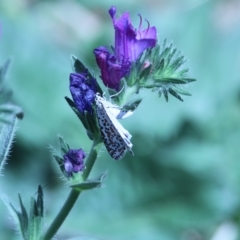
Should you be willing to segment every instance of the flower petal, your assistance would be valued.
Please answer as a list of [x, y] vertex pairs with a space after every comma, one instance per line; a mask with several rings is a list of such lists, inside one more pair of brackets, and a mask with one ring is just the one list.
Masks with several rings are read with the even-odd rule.
[[66, 172], [70, 177], [74, 171], [74, 173], [76, 173], [80, 171], [83, 171], [85, 167], [83, 159], [87, 156], [86, 155], [82, 149], [73, 150], [75, 149], [70, 149], [67, 154], [64, 155], [64, 167]]
[[109, 53], [109, 51], [104, 47], [99, 47], [94, 50], [94, 55], [95, 53], [96, 60], [101, 72], [101, 77], [105, 86], [117, 90], [119, 90], [120, 84], [120, 80], [127, 74], [130, 69], [130, 62], [128, 61], [117, 62], [117, 60], [115, 56]]
[[89, 111], [87, 112], [92, 113], [92, 103], [94, 102], [97, 86], [96, 80], [87, 78], [86, 74], [85, 74], [74, 73], [70, 74], [70, 91], [73, 98], [74, 103], [75, 103], [78, 110], [84, 115], [84, 111]]
[[[148, 27], [147, 29], [143, 30], [140, 29], [136, 30], [131, 23], [130, 17], [128, 12], [122, 14], [118, 20], [115, 17], [116, 12], [116, 8], [112, 7], [109, 11], [112, 19], [115, 31], [115, 54], [118, 61], [122, 60], [123, 58], [127, 59], [132, 62], [136, 60], [143, 52], [145, 49], [156, 46], [157, 39], [156, 28], [154, 27]], [[141, 27], [141, 20], [140, 25]]]

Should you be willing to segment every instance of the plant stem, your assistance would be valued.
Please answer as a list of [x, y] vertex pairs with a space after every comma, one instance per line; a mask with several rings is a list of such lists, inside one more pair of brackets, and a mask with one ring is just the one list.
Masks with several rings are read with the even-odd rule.
[[81, 192], [74, 189], [72, 189], [68, 197], [60, 211], [50, 226], [45, 234], [42, 239], [45, 240], [51, 240], [58, 230], [71, 210], [79, 196]]
[[[48, 229], [45, 234], [42, 238], [42, 240], [51, 240], [57, 232], [60, 227], [66, 218], [73, 207], [79, 196], [81, 192], [77, 190], [73, 189], [72, 189], [68, 197], [60, 211]], [[96, 160], [99, 151], [102, 144], [101, 142], [97, 141], [93, 141], [92, 147], [89, 155], [86, 162], [86, 168], [83, 173], [83, 180], [86, 180], [88, 177]]]
[[122, 96], [121, 99], [120, 105], [122, 106], [126, 104], [128, 102], [132, 95], [136, 93], [137, 91], [137, 87], [135, 86], [131, 86], [133, 87], [129, 87], [125, 89], [124, 90], [124, 94], [120, 95]]
[[97, 142], [94, 141], [88, 158], [85, 165], [86, 167], [86, 169], [84, 171], [82, 176], [84, 181], [88, 178], [89, 175], [95, 162], [99, 151], [102, 145], [102, 142], [100, 141], [95, 141]]

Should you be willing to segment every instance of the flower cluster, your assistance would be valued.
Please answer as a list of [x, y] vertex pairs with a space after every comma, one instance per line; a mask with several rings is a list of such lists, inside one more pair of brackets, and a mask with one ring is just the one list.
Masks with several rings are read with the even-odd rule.
[[[139, 93], [139, 90], [143, 88], [158, 92], [159, 97], [163, 94], [168, 102], [168, 94], [172, 95], [183, 102], [181, 95], [191, 95], [181, 89], [181, 86], [195, 80], [187, 77], [187, 70], [182, 67], [185, 61], [182, 55], [172, 45], [167, 45], [165, 40], [161, 47], [158, 43], [156, 27], [149, 24], [148, 20], [146, 28], [141, 27], [143, 24], [141, 14], [139, 26], [136, 28], [132, 25], [128, 11], [124, 13], [118, 18], [116, 16], [116, 7], [110, 7], [109, 12], [113, 25], [115, 33], [115, 40], [114, 45], [110, 50], [104, 46], [99, 46], [93, 50], [103, 84], [107, 87], [107, 91], [112, 95], [115, 105], [108, 102], [103, 96], [102, 91], [98, 84], [96, 79], [92, 76], [86, 67], [77, 59], [73, 57], [75, 73], [70, 73], [70, 90], [73, 100], [66, 98], [69, 104], [82, 122], [91, 140], [104, 142], [110, 155], [114, 158], [117, 152], [121, 152], [119, 159], [125, 154], [126, 150], [131, 151], [130, 133], [121, 126], [117, 119], [121, 116], [129, 116], [137, 107], [141, 101], [139, 99], [130, 103], [131, 95]], [[69, 160], [65, 160], [64, 164], [66, 171], [70, 173], [81, 169], [75, 166], [71, 165]], [[99, 141], [99, 134], [101, 137]]]
[[113, 24], [115, 31], [115, 40], [114, 53], [109, 52], [106, 47], [101, 46], [95, 49], [94, 52], [96, 60], [101, 72], [101, 77], [105, 86], [119, 91], [120, 87], [120, 80], [129, 73], [133, 62], [135, 62], [142, 53], [147, 49], [156, 46], [157, 39], [156, 36], [156, 28], [148, 25], [147, 29], [142, 30], [142, 19], [140, 15], [140, 21], [139, 28], [136, 30], [131, 23], [129, 13], [127, 12], [122, 15], [119, 19], [116, 19], [116, 8], [111, 6], [109, 13], [112, 19]]

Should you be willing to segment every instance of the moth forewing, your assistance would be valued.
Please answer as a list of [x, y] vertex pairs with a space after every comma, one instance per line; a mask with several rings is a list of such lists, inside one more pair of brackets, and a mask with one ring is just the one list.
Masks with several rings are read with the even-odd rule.
[[115, 117], [110, 114], [108, 114], [108, 116], [111, 121], [115, 127], [115, 128], [121, 136], [122, 137], [125, 142], [126, 140], [126, 144], [129, 145], [130, 149], [132, 146], [132, 142], [131, 144], [130, 140], [132, 136], [118, 121]]
[[133, 111], [131, 110], [127, 110], [122, 108], [122, 107], [115, 105], [108, 101], [104, 98], [99, 96], [99, 94], [96, 95], [98, 95], [98, 99], [101, 101], [104, 106], [105, 109], [107, 109], [107, 112], [112, 114], [115, 118], [119, 119], [123, 119], [128, 117], [132, 115], [133, 113]]
[[98, 94], [96, 94], [96, 109], [97, 117], [102, 137], [105, 145], [111, 157], [115, 159], [116, 160], [120, 160], [125, 154], [128, 149], [133, 155], [132, 146], [133, 146], [130, 140], [132, 136], [131, 135], [118, 121], [116, 118], [115, 114], [110, 110], [112, 110], [111, 103], [108, 102]]

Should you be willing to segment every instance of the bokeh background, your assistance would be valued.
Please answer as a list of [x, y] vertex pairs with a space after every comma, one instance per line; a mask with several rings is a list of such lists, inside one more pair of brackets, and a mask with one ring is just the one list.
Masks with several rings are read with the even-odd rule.
[[[198, 80], [188, 86], [186, 90], [192, 93], [192, 97], [185, 97], [183, 103], [172, 97], [166, 102], [155, 93], [142, 91], [143, 102], [131, 118], [124, 120], [123, 125], [131, 132], [135, 156], [126, 155], [124, 159], [118, 162], [111, 160], [104, 147], [91, 175], [93, 177], [108, 169], [108, 175], [103, 188], [83, 193], [55, 239], [78, 239], [123, 240], [127, 239], [150, 240], [233, 240], [240, 239], [240, 45], [240, 0], [178, 0], [102, 1], [72, 0], [66, 1], [10, 0], [0, 2], [0, 22], [1, 26], [0, 47], [0, 62], [1, 66], [11, 56], [12, 62], [6, 84], [14, 91], [14, 102], [22, 107], [25, 117], [18, 125], [18, 129], [11, 155], [0, 182], [1, 192], [9, 195], [13, 203], [18, 204], [18, 192], [22, 195], [24, 203], [28, 206], [31, 198], [36, 192], [38, 184], [44, 185], [46, 213], [45, 226], [49, 225], [68, 195], [69, 189], [61, 179], [57, 164], [53, 161], [49, 152], [49, 145], [57, 147], [57, 134], [61, 134], [73, 149], [81, 147], [88, 153], [91, 143], [77, 118], [64, 100], [64, 96], [69, 96], [69, 73], [73, 71], [70, 59], [71, 53], [80, 58], [98, 77], [99, 73], [92, 50], [99, 45], [109, 46], [113, 44], [114, 33], [108, 12], [109, 6], [116, 5], [119, 14], [128, 10], [136, 27], [139, 23], [138, 12], [157, 28], [160, 43], [166, 38], [176, 46], [188, 60], [186, 64], [190, 69], [189, 75]], [[1, 239], [21, 239], [14, 229], [13, 223], [3, 203], [0, 203], [0, 225]]]

